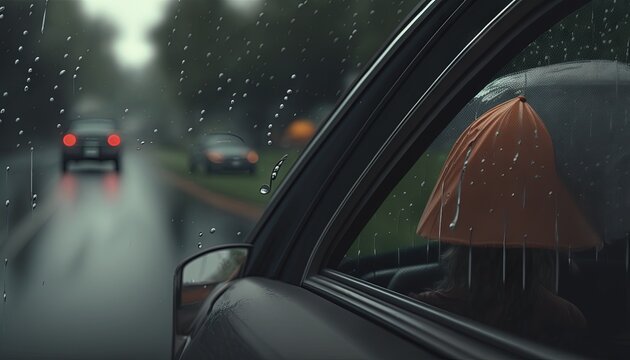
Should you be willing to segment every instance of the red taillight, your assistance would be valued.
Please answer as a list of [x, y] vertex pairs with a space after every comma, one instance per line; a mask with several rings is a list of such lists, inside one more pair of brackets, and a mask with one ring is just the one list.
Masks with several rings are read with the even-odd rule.
[[113, 147], [120, 145], [121, 141], [120, 136], [116, 134], [112, 134], [108, 136], [107, 141], [108, 144]]
[[63, 136], [63, 144], [68, 147], [71, 147], [75, 145], [77, 141], [76, 135], [69, 133]]
[[258, 162], [259, 158], [258, 154], [255, 151], [251, 150], [253, 151], [249, 151], [246, 156], [248, 161], [252, 164], [254, 164]]

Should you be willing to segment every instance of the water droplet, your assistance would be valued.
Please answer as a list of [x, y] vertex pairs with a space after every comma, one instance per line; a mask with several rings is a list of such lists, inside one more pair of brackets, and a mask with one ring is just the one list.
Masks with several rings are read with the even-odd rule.
[[24, 87], [24, 92], [27, 92], [29, 89], [29, 87], [27, 86]]
[[37, 205], [36, 203], [33, 203], [32, 206], [33, 209], [35, 209]]
[[40, 58], [41, 57], [35, 57], [34, 62], [38, 62]]
[[289, 95], [291, 95], [293, 93], [292, 89], [289, 89], [285, 92]]
[[277, 172], [272, 172], [271, 177], [272, 180], [275, 180], [277, 176]]
[[50, 97], [49, 101], [52, 102], [54, 102], [54, 97]]
[[61, 124], [59, 122], [56, 126], [57, 129], [61, 128]]
[[260, 194], [265, 195], [269, 193], [270, 191], [270, 187], [267, 185], [265, 184], [261, 186], [259, 190]]
[[59, 75], [61, 75], [65, 74], [66, 70], [61, 70], [59, 73]]
[[70, 41], [72, 38], [73, 37], [69, 36], [66, 38], [66, 41]]
[[280, 110], [284, 109], [284, 104], [280, 104], [279, 107], [279, 109], [282, 109]]
[[158, 133], [158, 129], [156, 127], [153, 131], [153, 133]]
[[272, 141], [270, 139], [268, 142], [267, 140], [267, 145], [270, 145], [268, 146], [272, 145]]
[[193, 128], [191, 127], [189, 128], [188, 129], [187, 131], [189, 132], [189, 133], [193, 131]]
[[35, 194], [37, 193], [33, 194], [33, 200], [37, 200], [37, 194]]
[[203, 236], [203, 232], [199, 232], [199, 235], [197, 236], [202, 237]]
[[27, 35], [28, 34], [28, 30], [24, 30], [23, 33], [23, 35]]
[[200, 242], [198, 242], [197, 246], [198, 248], [202, 248], [202, 243]]
[[240, 236], [242, 233], [240, 231], [235, 234], [238, 236]]
[[8, 207], [10, 204], [10, 200], [7, 199], [5, 202], [5, 207]]
[[296, 79], [296, 74], [292, 74], [290, 78], [292, 79]]
[[214, 228], [211, 228], [209, 232], [212, 234], [214, 234], [216, 232], [216, 228], [212, 227]]
[[65, 109], [60, 109], [59, 114], [63, 114], [65, 111]]

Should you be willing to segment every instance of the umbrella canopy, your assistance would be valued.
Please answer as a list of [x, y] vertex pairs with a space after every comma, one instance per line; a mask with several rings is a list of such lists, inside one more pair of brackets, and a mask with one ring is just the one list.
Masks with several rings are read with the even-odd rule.
[[417, 234], [429, 238], [455, 244], [478, 246], [496, 246], [542, 248], [579, 249], [599, 247], [602, 241], [583, 215], [557, 174], [554, 150], [551, 137], [540, 117], [523, 97], [519, 96], [490, 109], [465, 129], [453, 146], [449, 154], [418, 225]]
[[466, 105], [435, 142], [445, 146], [440, 151], [449, 151], [450, 147], [474, 119], [495, 106], [520, 95], [526, 96], [528, 103], [544, 121], [553, 143], [557, 173], [592, 226], [606, 243], [626, 242], [630, 230], [630, 171], [630, 67], [623, 63], [601, 60], [570, 62], [538, 67], [503, 76], [491, 82]]

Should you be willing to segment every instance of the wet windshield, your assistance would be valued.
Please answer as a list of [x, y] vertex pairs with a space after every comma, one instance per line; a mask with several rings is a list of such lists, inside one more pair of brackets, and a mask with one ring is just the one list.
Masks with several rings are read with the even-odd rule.
[[[0, 193], [3, 205], [0, 215], [0, 358], [169, 358], [171, 339], [173, 268], [184, 259], [217, 244], [245, 241], [275, 191], [332, 108], [418, 1], [385, 2], [308, 0], [298, 2], [251, 0], [78, 0], [74, 1], [10, 0], [0, 2], [0, 175]], [[223, 145], [211, 151], [199, 147], [200, 141], [206, 145]]]

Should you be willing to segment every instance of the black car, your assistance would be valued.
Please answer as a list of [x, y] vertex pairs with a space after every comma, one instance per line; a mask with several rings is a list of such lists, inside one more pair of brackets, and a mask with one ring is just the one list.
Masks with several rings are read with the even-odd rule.
[[214, 133], [200, 137], [195, 144], [192, 145], [189, 155], [189, 168], [191, 172], [200, 171], [209, 173], [224, 172], [247, 172], [251, 174], [255, 173], [259, 155], [250, 147], [245, 142], [240, 136], [229, 133]]
[[67, 132], [63, 135], [62, 142], [62, 171], [67, 172], [70, 161], [84, 161], [84, 160], [101, 162], [106, 161], [112, 161], [116, 171], [121, 171], [121, 165], [120, 157], [121, 147], [121, 138], [119, 130], [117, 129], [114, 121], [107, 119], [86, 119], [74, 121]]
[[[187, 359], [432, 359], [573, 358], [578, 355], [596, 358], [626, 358], [630, 348], [627, 293], [630, 252], [627, 181], [627, 101], [630, 90], [626, 64], [572, 64], [568, 61], [599, 60], [600, 53], [589, 53], [591, 37], [578, 38], [579, 51], [566, 52], [584, 18], [591, 25], [593, 12], [616, 3], [612, 1], [577, 2], [560, 0], [488, 1], [423, 1], [369, 66], [315, 137], [272, 198], [269, 207], [245, 244], [226, 244], [209, 249], [181, 264], [175, 273], [173, 357]], [[525, 152], [508, 152], [499, 147], [485, 159], [475, 159], [476, 178], [467, 177], [468, 154], [454, 173], [459, 186], [441, 190], [450, 202], [437, 240], [416, 237], [416, 227], [430, 193], [441, 194], [436, 180], [453, 142], [464, 128], [459, 121], [473, 122], [504, 97], [526, 101], [531, 97], [553, 137], [562, 192], [573, 192], [575, 203], [606, 241], [602, 248], [528, 249], [527, 230], [519, 238], [523, 245], [510, 250], [507, 278], [503, 256], [503, 285], [489, 287], [475, 277], [478, 272], [493, 272], [486, 283], [501, 284], [501, 268], [477, 260], [481, 249], [459, 245], [465, 260], [450, 268], [444, 264], [452, 252], [444, 241], [465, 219], [458, 219], [460, 207], [482, 208], [484, 217], [499, 216], [492, 236], [500, 238], [513, 223], [500, 202], [466, 201], [485, 174], [513, 179], [511, 163], [524, 161]], [[575, 313], [576, 337], [569, 341], [564, 332], [542, 338], [544, 327], [535, 328], [525, 317], [537, 304], [530, 287], [544, 287], [525, 276], [533, 266], [541, 266], [535, 251], [546, 252], [550, 280], [545, 295]], [[536, 214], [554, 210], [554, 190], [535, 198], [528, 184], [515, 181], [514, 192], [496, 195], [505, 202]], [[450, 289], [457, 288], [466, 306], [489, 309], [493, 321], [473, 311], [445, 309], [412, 296], [433, 289]], [[555, 229], [545, 235], [560, 244], [567, 226], [556, 201]], [[473, 295], [480, 287], [493, 300], [511, 288], [514, 304], [491, 303]], [[527, 160], [527, 181], [540, 181], [543, 165]], [[220, 282], [209, 267], [225, 263], [212, 258], [232, 259]], [[460, 285], [441, 281], [451, 272], [462, 270]], [[550, 139], [546, 129], [535, 128], [528, 137]], [[465, 227], [471, 239], [484, 222]], [[543, 68], [551, 63], [567, 63], [567, 67]], [[545, 219], [545, 226], [554, 229], [554, 217]], [[565, 315], [548, 312], [549, 320]], [[512, 141], [518, 149], [522, 142], [517, 136]], [[500, 313], [516, 303], [516, 311]], [[571, 95], [581, 90], [588, 99]], [[501, 128], [485, 139], [502, 135]], [[594, 74], [579, 76], [585, 68]], [[615, 23], [605, 29], [614, 32]], [[543, 224], [528, 223], [533, 228]]]

